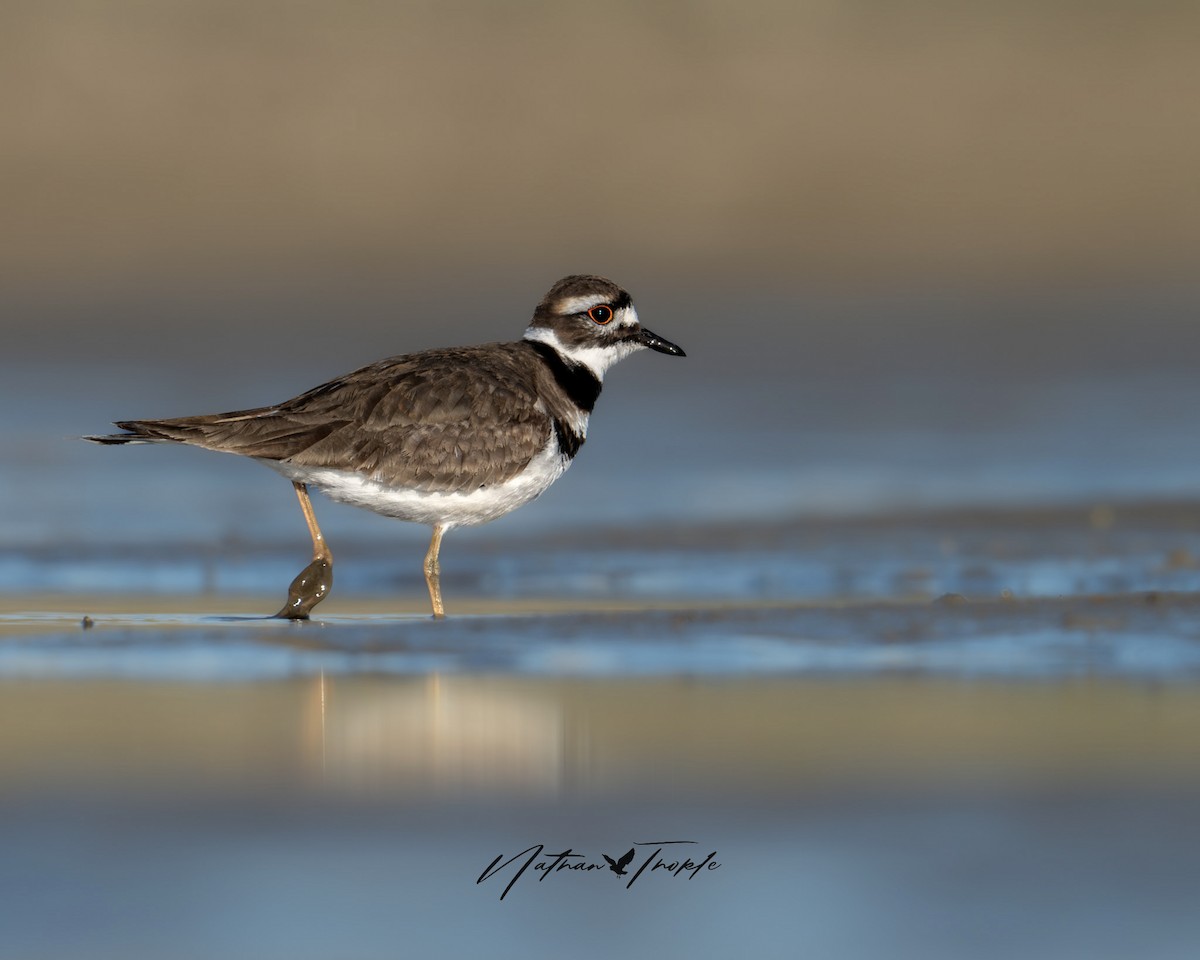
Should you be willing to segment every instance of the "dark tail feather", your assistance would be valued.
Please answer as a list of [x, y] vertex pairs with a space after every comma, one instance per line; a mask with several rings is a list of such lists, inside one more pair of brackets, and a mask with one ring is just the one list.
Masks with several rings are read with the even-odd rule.
[[100, 444], [109, 445], [119, 445], [131, 443], [146, 442], [150, 442], [148, 439], [140, 437], [135, 434], [115, 434], [111, 435], [85, 435], [81, 439]]
[[142, 443], [162, 441], [180, 441], [181, 437], [169, 435], [166, 431], [155, 429], [152, 421], [126, 421], [113, 424], [127, 432], [119, 434], [99, 435], [88, 435], [83, 437], [84, 440], [107, 445], [119, 445], [133, 443]]
[[223, 414], [158, 420], [117, 421], [115, 425], [127, 432], [119, 434], [88, 436], [83, 439], [102, 444], [115, 445], [160, 442], [184, 443], [207, 449], [266, 459], [284, 459], [316, 443], [341, 425], [338, 421], [306, 423], [279, 413], [276, 408], [260, 408]]

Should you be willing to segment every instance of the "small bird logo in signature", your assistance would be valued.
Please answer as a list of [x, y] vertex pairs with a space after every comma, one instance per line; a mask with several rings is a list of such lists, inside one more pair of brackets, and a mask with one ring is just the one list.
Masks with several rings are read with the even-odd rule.
[[632, 860], [635, 854], [635, 849], [631, 847], [629, 851], [625, 854], [616, 862], [606, 854], [601, 854], [609, 865], [609, 869], [619, 876], [623, 876], [627, 874], [625, 868]]

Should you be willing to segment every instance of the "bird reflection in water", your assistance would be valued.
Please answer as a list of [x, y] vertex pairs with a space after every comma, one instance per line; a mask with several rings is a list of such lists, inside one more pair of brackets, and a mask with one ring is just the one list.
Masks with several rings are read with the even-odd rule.
[[434, 672], [426, 677], [370, 680], [358, 677], [343, 684], [322, 674], [314, 679], [302, 731], [307, 767], [325, 788], [342, 794], [469, 797], [485, 794], [520, 797], [556, 797], [564, 781], [564, 722], [559, 701], [532, 695], [530, 690], [480, 678], [444, 677]]

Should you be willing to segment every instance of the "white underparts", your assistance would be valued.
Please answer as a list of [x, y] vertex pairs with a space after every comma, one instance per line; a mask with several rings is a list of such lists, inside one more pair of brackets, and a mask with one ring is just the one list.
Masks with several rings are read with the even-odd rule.
[[537, 498], [568, 468], [570, 460], [561, 456], [555, 436], [547, 444], [518, 475], [503, 483], [485, 486], [469, 492], [434, 492], [392, 487], [361, 473], [336, 469], [298, 466], [287, 462], [263, 459], [259, 461], [294, 481], [304, 483], [337, 501], [368, 509], [382, 515], [428, 525], [440, 525], [448, 529], [453, 526], [482, 524], [495, 519]]

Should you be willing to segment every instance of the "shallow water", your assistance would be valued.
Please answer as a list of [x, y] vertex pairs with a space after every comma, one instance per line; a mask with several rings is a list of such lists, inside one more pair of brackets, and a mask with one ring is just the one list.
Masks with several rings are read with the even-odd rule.
[[[1195, 762], [1200, 703], [1195, 686], [1087, 679], [1035, 685], [920, 678], [581, 678], [507, 675], [502, 669], [479, 674], [311, 675], [261, 681], [111, 679], [10, 681], [0, 684], [0, 841], [6, 953], [57, 957], [393, 957], [402, 952], [526, 956], [532, 944], [569, 944], [576, 956], [607, 956], [614, 924], [641, 952], [719, 956], [738, 948], [766, 957], [794, 956], [797, 941], [826, 957], [911, 956], [1183, 956], [1200, 931], [1194, 908], [1200, 838], [1194, 808], [1200, 789]], [[636, 848], [639, 865], [664, 841], [682, 841], [721, 866], [694, 876], [647, 872], [630, 887], [604, 869], [601, 856]], [[525, 860], [537, 844], [601, 864], [600, 872], [517, 876], [515, 865], [479, 882], [496, 858]]]
[[[184, 449], [97, 449], [69, 439], [119, 416], [208, 409], [221, 384], [106, 365], [69, 371], [75, 392], [48, 397], [33, 420], [12, 404], [0, 411], [8, 451], [0, 471], [0, 691], [0, 954], [73, 958], [524, 956], [530, 952], [852, 957], [1184, 957], [1200, 936], [1194, 905], [1200, 885], [1200, 600], [1200, 447], [1181, 443], [1200, 395], [1194, 379], [1167, 376], [979, 377], [916, 365], [892, 377], [797, 379], [778, 356], [760, 381], [744, 372], [726, 384], [701, 350], [695, 367], [612, 386], [580, 463], [539, 502], [484, 530], [452, 532], [441, 556], [449, 620], [432, 623], [419, 570], [426, 532], [318, 501], [317, 509], [336, 556], [334, 593], [309, 624], [266, 620], [307, 558], [307, 537], [287, 484], [254, 465]], [[626, 889], [599, 858], [660, 840], [691, 840], [722, 865], [688, 880], [651, 872]], [[502, 902], [499, 878], [476, 882], [491, 860], [537, 845], [580, 852], [601, 870], [519, 880]], [[52, 374], [29, 367], [7, 382], [35, 395]], [[246, 405], [292, 391], [277, 374]], [[155, 394], [179, 409], [146, 408]]]
[[934, 601], [613, 609], [571, 613], [536, 611], [456, 616], [440, 623], [423, 614], [327, 615], [302, 624], [245, 615], [95, 613], [84, 622], [78, 614], [37, 612], [0, 614], [0, 676], [32, 680], [66, 678], [140, 678], [150, 680], [229, 682], [311, 676], [450, 676], [481, 672], [527, 677], [637, 678], [642, 677], [877, 677], [894, 675], [991, 679], [1057, 680], [1092, 677], [1185, 684], [1200, 679], [1200, 601], [1193, 596], [1155, 593], [1059, 600], [970, 601], [957, 596]]
[[[928, 578], [860, 580], [905, 586], [908, 596], [790, 601], [673, 600], [463, 597], [449, 620], [432, 622], [420, 599], [366, 593], [328, 601], [329, 613], [302, 625], [259, 617], [270, 596], [53, 594], [6, 599], [0, 617], [0, 873], [7, 952], [54, 957], [393, 957], [398, 954], [524, 956], [537, 944], [568, 945], [575, 956], [609, 956], [614, 925], [644, 953], [794, 957], [797, 942], [825, 957], [1182, 957], [1200, 934], [1193, 898], [1200, 885], [1200, 603], [1192, 594], [1132, 592], [1078, 596], [918, 596]], [[1171, 554], [1179, 526], [1150, 509], [1103, 517], [975, 518], [1003, 542], [1008, 563], [1055, 541], [1055, 523], [1103, 556]], [[617, 880], [601, 859], [631, 849], [643, 864], [664, 841], [720, 864], [694, 876], [660, 871]], [[910, 525], [863, 521], [823, 532], [822, 544], [884, 543]], [[568, 851], [598, 871], [517, 874], [519, 863]], [[1142, 562], [1142, 586], [1160, 587], [1191, 570], [1177, 553], [1173, 563]], [[732, 548], [716, 529], [689, 544], [694, 563]], [[483, 879], [495, 858], [514, 863]], [[972, 584], [1000, 584], [976, 572]]]

